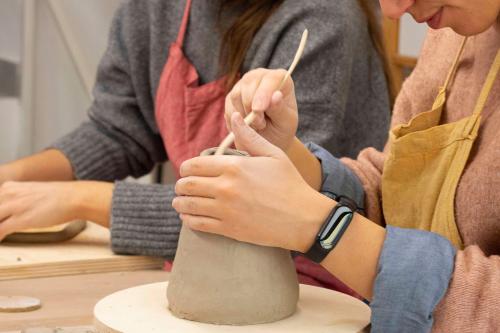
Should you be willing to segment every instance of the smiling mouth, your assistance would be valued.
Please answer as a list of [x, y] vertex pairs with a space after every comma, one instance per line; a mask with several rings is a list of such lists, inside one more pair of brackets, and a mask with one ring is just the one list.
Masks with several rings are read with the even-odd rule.
[[441, 20], [442, 12], [443, 12], [443, 8], [440, 8], [439, 10], [432, 15], [425, 18], [418, 18], [414, 19], [419, 23], [423, 23], [426, 22], [431, 28], [435, 29], [439, 28]]
[[419, 23], [423, 23], [432, 21], [436, 19], [438, 15], [440, 17], [443, 10], [443, 8], [440, 8], [438, 11], [433, 14], [432, 15], [421, 18], [416, 17], [415, 20], [416, 21]]

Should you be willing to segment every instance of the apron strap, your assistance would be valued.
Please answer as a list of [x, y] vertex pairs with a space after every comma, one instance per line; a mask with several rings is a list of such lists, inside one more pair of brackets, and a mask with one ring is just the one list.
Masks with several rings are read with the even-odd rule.
[[192, 0], [186, 0], [186, 4], [180, 29], [177, 37], [177, 41], [176, 41], [178, 45], [183, 46], [184, 43], [184, 39], [186, 32], [189, 19], [190, 10], [191, 6]]
[[499, 50], [492, 65], [481, 92], [474, 110], [474, 114], [480, 114], [484, 108], [485, 105], [490, 92], [492, 88], [497, 76], [500, 69], [500, 50]]
[[458, 69], [458, 65], [464, 50], [466, 42], [467, 42], [467, 37], [464, 37], [462, 42], [461, 43], [459, 51], [457, 53], [452, 66], [448, 74], [445, 82], [441, 89], [442, 91], [446, 91], [450, 83], [454, 78], [457, 70]]

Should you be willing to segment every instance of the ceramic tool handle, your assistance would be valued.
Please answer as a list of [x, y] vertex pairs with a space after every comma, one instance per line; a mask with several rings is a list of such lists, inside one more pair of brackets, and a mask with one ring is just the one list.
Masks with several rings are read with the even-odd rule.
[[[281, 90], [283, 86], [288, 79], [292, 74], [296, 67], [302, 55], [305, 48], [308, 36], [308, 31], [309, 30], [305, 29], [302, 35], [301, 40], [293, 61], [286, 74], [282, 80], [278, 89]], [[222, 142], [214, 155], [223, 155], [226, 149], [229, 148], [234, 141], [235, 137], [232, 131]], [[252, 124], [256, 117], [254, 110], [246, 116], [244, 120], [247, 125]]]

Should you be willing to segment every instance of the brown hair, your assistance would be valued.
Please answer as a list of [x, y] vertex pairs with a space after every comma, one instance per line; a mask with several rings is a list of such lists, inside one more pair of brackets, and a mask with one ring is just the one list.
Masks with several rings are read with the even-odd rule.
[[239, 15], [228, 29], [224, 31], [221, 47], [220, 67], [222, 72], [228, 75], [227, 90], [229, 91], [238, 80], [241, 69], [247, 52], [250, 47], [254, 37], [260, 29], [285, 0], [221, 0], [220, 18], [222, 15], [222, 11], [237, 6], [244, 6], [243, 14]]
[[397, 90], [389, 67], [389, 62], [382, 32], [381, 23], [381, 19], [378, 15], [374, 0], [357, 0], [366, 17], [368, 24], [368, 28], [373, 45], [379, 56], [382, 62], [383, 67], [388, 89], [391, 109], [389, 110], [392, 111], [392, 107], [397, 94]]
[[[254, 37], [269, 18], [282, 4], [285, 0], [222, 0], [219, 17], [222, 17], [222, 11], [238, 6], [244, 6], [243, 13], [224, 32], [221, 48], [221, 53], [220, 62], [221, 72], [228, 75], [227, 90], [230, 90], [237, 81], [247, 52], [250, 47]], [[383, 63], [384, 70], [390, 93], [391, 105], [395, 95], [392, 86], [392, 81], [389, 70], [380, 24], [375, 5], [374, 0], [357, 0], [367, 19], [368, 27], [372, 42]]]

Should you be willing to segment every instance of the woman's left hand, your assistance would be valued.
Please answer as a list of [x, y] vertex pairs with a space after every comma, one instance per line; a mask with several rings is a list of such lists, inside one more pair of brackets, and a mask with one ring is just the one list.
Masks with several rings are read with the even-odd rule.
[[239, 149], [247, 151], [252, 157], [230, 156], [204, 156], [194, 158], [183, 163], [180, 169], [181, 178], [176, 185], [177, 196], [173, 201], [173, 207], [178, 211], [183, 222], [192, 229], [219, 234], [242, 241], [268, 246], [278, 247], [305, 252], [311, 245], [321, 225], [333, 206], [333, 202], [310, 187], [303, 179], [283, 151], [272, 145], [244, 123], [240, 114], [236, 113], [232, 115], [232, 127], [235, 134]]
[[101, 220], [108, 219], [109, 209], [113, 187], [112, 183], [96, 182], [73, 181], [71, 182], [6, 182], [0, 185], [0, 241], [8, 235], [12, 233], [28, 229], [50, 227], [77, 219], [86, 219], [105, 225]]
[[0, 240], [11, 233], [31, 228], [39, 228], [48, 227], [70, 221], [73, 217], [71, 211], [72, 200], [70, 183], [48, 182], [6, 182], [0, 186]]

